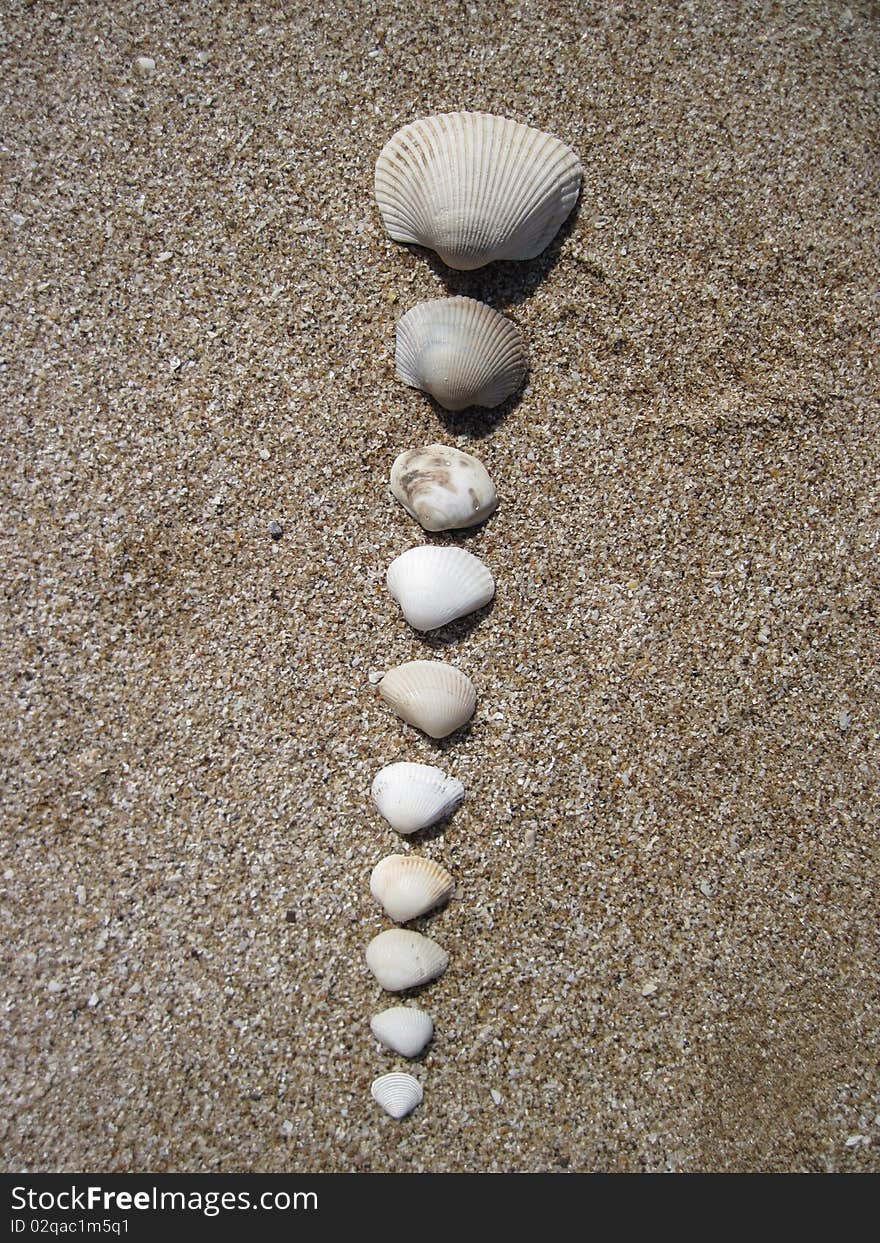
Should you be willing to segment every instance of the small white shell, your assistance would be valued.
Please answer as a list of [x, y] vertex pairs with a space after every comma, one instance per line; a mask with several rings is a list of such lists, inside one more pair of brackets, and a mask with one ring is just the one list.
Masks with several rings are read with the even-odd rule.
[[426, 447], [405, 451], [396, 458], [391, 470], [390, 485], [393, 495], [426, 530], [438, 531], [475, 526], [494, 513], [498, 503], [497, 491], [483, 464], [473, 456], [453, 447], [433, 444]]
[[411, 930], [395, 928], [384, 931], [372, 939], [366, 950], [367, 965], [381, 986], [388, 991], [397, 992], [418, 987], [436, 978], [444, 972], [449, 963], [449, 955], [443, 948], [431, 939]]
[[372, 1018], [370, 1022], [371, 1030], [376, 1039], [386, 1047], [404, 1057], [411, 1058], [417, 1057], [433, 1037], [434, 1025], [430, 1015], [417, 1007], [397, 1006], [385, 1010]]
[[472, 717], [476, 704], [476, 692], [469, 678], [454, 666], [440, 661], [417, 660], [400, 665], [386, 673], [379, 685], [380, 694], [399, 717], [435, 739], [444, 738], [461, 727]]
[[375, 1079], [371, 1086], [371, 1096], [391, 1117], [399, 1120], [405, 1117], [421, 1104], [423, 1099], [423, 1091], [420, 1083], [410, 1074], [399, 1072], [393, 1072]]
[[396, 326], [396, 373], [404, 383], [429, 393], [446, 410], [459, 411], [471, 406], [496, 407], [520, 387], [528, 366], [528, 357], [520, 331], [514, 323], [483, 303], [467, 297], [450, 297], [420, 303], [407, 312]]
[[580, 190], [582, 168], [576, 155], [566, 144], [551, 135], [509, 119], [478, 112], [460, 112], [429, 117], [408, 124], [392, 136], [379, 155], [375, 170], [375, 194], [384, 223], [392, 239], [433, 248], [445, 264], [458, 270], [472, 270], [498, 259], [529, 260], [544, 250], [574, 206]]
[[402, 835], [409, 835], [425, 829], [450, 815], [464, 798], [464, 787], [459, 780], [447, 776], [438, 767], [408, 762], [397, 762], [385, 766], [376, 774], [370, 791], [379, 811], [395, 831]]
[[396, 558], [388, 568], [386, 578], [388, 589], [401, 608], [408, 623], [416, 629], [424, 631], [433, 630], [489, 604], [495, 592], [495, 583], [491, 572], [476, 556], [457, 546], [424, 545], [411, 548]]
[[455, 884], [452, 876], [441, 864], [422, 856], [393, 854], [382, 859], [373, 869], [370, 880], [371, 893], [382, 905], [389, 917], [397, 923], [404, 923], [421, 915], [448, 900], [454, 892]]

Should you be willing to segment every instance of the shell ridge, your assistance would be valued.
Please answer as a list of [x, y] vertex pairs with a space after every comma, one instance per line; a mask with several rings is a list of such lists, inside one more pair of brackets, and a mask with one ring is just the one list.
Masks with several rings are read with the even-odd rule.
[[404, 127], [389, 139], [379, 156], [376, 167], [376, 195], [383, 217], [390, 217], [396, 230], [392, 235], [395, 240], [423, 244], [430, 231], [431, 205], [431, 158], [419, 141], [427, 128], [417, 121]]
[[[481, 367], [492, 361], [480, 356], [479, 347], [485, 343], [485, 317], [479, 312], [483, 305], [469, 306], [465, 303], [453, 303], [448, 306], [448, 337], [450, 349], [455, 351], [454, 358], [450, 359], [450, 379], [449, 388], [458, 400], [466, 400], [481, 387], [479, 381]], [[455, 321], [456, 311], [461, 316]], [[473, 335], [468, 342], [468, 331]]]
[[375, 175], [375, 193], [389, 232], [395, 240], [409, 240], [402, 235], [412, 231], [412, 212], [409, 200], [415, 188], [412, 170], [405, 157], [406, 141], [402, 130], [399, 135], [392, 137], [382, 150], [376, 164]]
[[430, 149], [422, 149], [423, 176], [419, 186], [419, 191], [425, 225], [420, 231], [419, 244], [430, 245], [430, 224], [436, 192], [436, 182], [442, 174], [444, 152], [442, 127], [429, 118], [427, 124], [420, 126], [418, 122], [414, 123], [413, 136], [417, 133], [430, 145]]
[[387, 1114], [396, 1120], [400, 1120], [405, 1117], [423, 1102], [423, 1088], [414, 1076], [400, 1072], [392, 1072], [374, 1080], [371, 1086], [371, 1094], [373, 1098]]
[[533, 156], [533, 163], [522, 157], [518, 162], [515, 176], [509, 191], [508, 231], [506, 239], [507, 248], [515, 244], [517, 237], [528, 236], [530, 231], [528, 225], [535, 211], [543, 211], [545, 206], [540, 187], [546, 182], [552, 187], [552, 174], [546, 165], [547, 149], [539, 134], [532, 140], [528, 153]]
[[504, 148], [504, 129], [493, 116], [491, 123], [479, 127], [486, 140], [485, 173], [484, 183], [478, 189], [479, 200], [474, 205], [474, 218], [480, 220], [481, 228], [478, 236], [474, 238], [472, 244], [479, 253], [483, 253], [489, 248], [490, 240], [489, 219], [485, 205], [491, 203], [500, 185], [503, 185], [503, 169], [506, 163]]
[[466, 205], [467, 211], [463, 211], [458, 246], [458, 254], [480, 254], [486, 249], [486, 237], [485, 204], [491, 201], [491, 195], [494, 189], [496, 168], [492, 156], [496, 127], [493, 120], [469, 126], [473, 137], [473, 154], [461, 172], [462, 182], [469, 192]]
[[565, 220], [576, 202], [577, 193], [571, 193], [571, 180], [563, 177], [573, 158], [577, 169], [576, 187], [579, 183], [582, 170], [573, 152], [562, 143], [551, 157], [545, 159], [542, 165], [535, 166], [531, 180], [522, 187], [521, 203], [522, 219], [516, 230], [516, 238], [529, 239], [525, 243], [533, 256], [541, 252], [553, 237], [559, 226], [555, 224], [556, 213], [565, 212], [560, 223]]
[[496, 185], [503, 187], [508, 205], [507, 216], [503, 226], [505, 243], [515, 228], [517, 211], [520, 197], [520, 185], [524, 173], [522, 149], [518, 149], [514, 139], [517, 135], [517, 131], [511, 131], [506, 135], [507, 139], [503, 164], [496, 177]]
[[491, 361], [494, 378], [477, 387], [480, 377], [478, 368], [474, 365], [470, 379], [482, 404], [496, 405], [516, 389], [527, 368], [526, 357], [520, 330], [512, 321], [491, 312], [491, 307], [482, 315], [481, 336], [487, 359]]

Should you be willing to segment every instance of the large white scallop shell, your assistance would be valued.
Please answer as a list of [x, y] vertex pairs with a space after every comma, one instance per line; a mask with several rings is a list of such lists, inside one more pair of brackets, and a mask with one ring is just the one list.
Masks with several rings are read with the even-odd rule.
[[520, 331], [514, 323], [485, 304], [468, 297], [449, 297], [420, 303], [407, 312], [398, 323], [396, 333], [396, 373], [403, 382], [428, 393], [446, 410], [459, 411], [471, 406], [496, 407], [520, 387], [528, 366], [528, 357]]
[[401, 1072], [393, 1072], [375, 1079], [371, 1086], [371, 1096], [392, 1118], [399, 1120], [405, 1117], [421, 1104], [423, 1099], [423, 1090], [420, 1083], [411, 1075]]
[[388, 991], [397, 992], [418, 987], [436, 978], [444, 972], [449, 963], [449, 955], [443, 948], [431, 939], [411, 930], [396, 928], [384, 931], [372, 939], [366, 950], [366, 963], [381, 986]]
[[476, 556], [457, 546], [423, 545], [411, 548], [396, 558], [388, 568], [386, 578], [388, 589], [399, 605], [408, 623], [416, 629], [423, 631], [433, 630], [489, 604], [495, 592], [495, 581], [490, 571]]
[[370, 887], [373, 897], [381, 903], [389, 917], [397, 923], [404, 923], [414, 919], [448, 900], [454, 892], [455, 884], [452, 876], [440, 863], [422, 856], [394, 854], [386, 857], [376, 864], [371, 874]]
[[413, 1058], [418, 1056], [433, 1037], [434, 1027], [433, 1020], [425, 1011], [416, 1007], [404, 1006], [396, 1006], [385, 1010], [372, 1018], [370, 1022], [371, 1030], [376, 1039], [386, 1047], [406, 1058]]
[[376, 774], [370, 791], [378, 809], [394, 830], [402, 835], [409, 835], [427, 828], [450, 815], [464, 798], [464, 787], [458, 779], [449, 777], [435, 766], [408, 762], [395, 762], [384, 767]]
[[497, 491], [483, 464], [476, 458], [454, 447], [434, 444], [420, 448], [404, 451], [395, 459], [391, 470], [390, 485], [393, 495], [426, 530], [437, 531], [468, 527], [479, 524], [493, 513], [498, 503]]
[[544, 250], [574, 206], [580, 190], [582, 167], [576, 155], [564, 142], [544, 132], [509, 119], [478, 112], [458, 112], [419, 119], [396, 132], [380, 152], [375, 169], [375, 194], [386, 229], [394, 240], [433, 248], [445, 264], [458, 270], [472, 270], [498, 259], [529, 260]]
[[454, 666], [441, 661], [427, 660], [416, 660], [399, 665], [386, 673], [379, 684], [380, 694], [399, 717], [435, 739], [443, 738], [462, 727], [472, 716], [476, 705], [476, 692], [470, 679]]

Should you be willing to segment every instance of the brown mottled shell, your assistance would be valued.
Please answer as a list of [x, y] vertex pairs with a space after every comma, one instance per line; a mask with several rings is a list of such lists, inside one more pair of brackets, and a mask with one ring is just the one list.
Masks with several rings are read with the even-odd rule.
[[403, 452], [396, 458], [391, 470], [390, 485], [393, 495], [426, 530], [439, 531], [469, 527], [481, 523], [493, 513], [498, 503], [497, 491], [483, 464], [476, 458], [454, 447], [434, 444]]

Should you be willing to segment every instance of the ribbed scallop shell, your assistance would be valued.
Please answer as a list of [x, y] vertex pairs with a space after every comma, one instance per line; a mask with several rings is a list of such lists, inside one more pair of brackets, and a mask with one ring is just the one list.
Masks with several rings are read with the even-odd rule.
[[420, 1083], [413, 1076], [403, 1072], [393, 1072], [375, 1079], [371, 1086], [371, 1096], [392, 1118], [399, 1120], [405, 1117], [423, 1102], [423, 1090]]
[[459, 112], [428, 117], [408, 124], [392, 136], [379, 155], [375, 170], [375, 194], [385, 226], [393, 240], [428, 246], [451, 268], [470, 271], [498, 259], [530, 260], [547, 246], [578, 200], [582, 171], [578, 158], [566, 144], [551, 135], [509, 119], [478, 112]]
[[430, 1016], [424, 1011], [416, 1007], [404, 1006], [396, 1006], [385, 1010], [372, 1018], [370, 1022], [371, 1030], [376, 1039], [386, 1047], [404, 1057], [411, 1058], [417, 1057], [433, 1037], [434, 1025]]
[[395, 559], [388, 568], [386, 578], [388, 589], [401, 608], [408, 623], [419, 631], [430, 631], [481, 608], [491, 600], [495, 592], [494, 578], [482, 561], [464, 549], [454, 546], [423, 545], [409, 549]]
[[408, 762], [397, 762], [385, 766], [376, 774], [370, 791], [379, 811], [395, 831], [402, 835], [416, 833], [446, 818], [457, 807], [464, 797], [464, 787], [458, 779], [449, 777], [435, 766]]
[[473, 526], [483, 521], [493, 513], [498, 503], [497, 491], [483, 464], [476, 458], [454, 447], [433, 444], [426, 447], [404, 451], [396, 458], [391, 469], [390, 485], [393, 495], [427, 531], [440, 531]]
[[451, 411], [459, 411], [471, 406], [496, 407], [520, 387], [528, 366], [528, 356], [520, 331], [514, 323], [483, 303], [467, 297], [450, 297], [420, 303], [404, 315], [397, 325], [395, 358], [397, 375], [406, 384], [431, 394], [440, 405]]
[[387, 991], [398, 992], [418, 987], [436, 978], [444, 972], [449, 963], [449, 955], [444, 949], [431, 939], [411, 930], [395, 928], [384, 931], [372, 939], [366, 950], [366, 962], [377, 981]]
[[414, 919], [448, 900], [454, 892], [455, 884], [452, 876], [441, 864], [422, 856], [393, 854], [382, 859], [373, 869], [370, 880], [370, 888], [373, 896], [384, 908], [389, 917], [397, 923], [404, 923]]
[[415, 660], [398, 666], [386, 673], [379, 685], [380, 694], [399, 717], [435, 739], [443, 738], [463, 726], [472, 717], [476, 704], [476, 692], [469, 678], [454, 666], [438, 661]]

